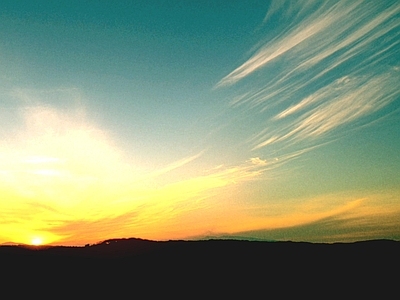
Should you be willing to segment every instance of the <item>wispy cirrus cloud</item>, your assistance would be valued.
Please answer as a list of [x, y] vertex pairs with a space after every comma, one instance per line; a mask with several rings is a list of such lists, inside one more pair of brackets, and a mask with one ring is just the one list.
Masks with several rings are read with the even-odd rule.
[[379, 76], [352, 78], [347, 76], [339, 79], [319, 90], [292, 106], [291, 106], [274, 116], [273, 120], [283, 119], [293, 115], [299, 116], [281, 128], [269, 132], [258, 138], [258, 142], [253, 149], [258, 149], [272, 143], [295, 139], [302, 139], [310, 137], [318, 137], [334, 129], [352, 122], [364, 116], [374, 113], [392, 102], [399, 94], [396, 82], [398, 82], [400, 78], [397, 74], [386, 74]]
[[[286, 1], [272, 2], [263, 24], [268, 27], [269, 22], [280, 22], [286, 25], [273, 30], [269, 39], [265, 43], [261, 43], [250, 58], [218, 82], [216, 87], [220, 88], [242, 83], [244, 91], [232, 97], [231, 106], [248, 108], [249, 114], [265, 119], [257, 132], [248, 139], [252, 149], [257, 150], [280, 142], [289, 143], [323, 136], [336, 129], [359, 121], [398, 100], [400, 93], [396, 83], [400, 78], [398, 63], [400, 27], [400, 4], [395, 1], [378, 2], [364, 1]], [[284, 20], [272, 20], [278, 13]]]
[[[289, 27], [284, 29], [281, 33], [260, 47], [253, 56], [222, 79], [217, 85], [219, 87], [231, 85], [259, 70], [278, 58], [291, 59], [290, 70], [294, 71], [314, 65], [333, 54], [340, 54], [340, 58], [350, 58], [349, 54], [357, 55], [357, 51], [362, 52], [366, 50], [364, 48], [391, 31], [398, 31], [399, 21], [396, 17], [400, 11], [400, 7], [395, 1], [377, 13], [377, 10], [382, 9], [382, 5], [367, 1], [329, 1], [324, 3], [313, 1], [286, 1], [280, 1], [280, 8], [292, 13], [286, 17], [294, 19]], [[307, 18], [301, 13], [308, 9]], [[284, 79], [286, 72], [282, 72], [280, 79]], [[338, 53], [341, 49], [344, 53]]]

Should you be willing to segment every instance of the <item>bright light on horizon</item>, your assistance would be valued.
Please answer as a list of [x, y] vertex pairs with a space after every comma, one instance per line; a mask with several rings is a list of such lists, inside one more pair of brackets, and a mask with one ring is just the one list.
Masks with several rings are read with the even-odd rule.
[[39, 237], [36, 237], [32, 239], [31, 244], [35, 246], [38, 246], [43, 244], [43, 240]]

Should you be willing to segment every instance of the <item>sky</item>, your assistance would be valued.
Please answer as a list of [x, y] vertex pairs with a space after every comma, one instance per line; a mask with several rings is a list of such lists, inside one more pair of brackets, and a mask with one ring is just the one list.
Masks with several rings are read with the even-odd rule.
[[217, 0], [82, 1], [2, 0], [0, 14], [0, 243], [82, 245], [107, 239], [133, 237], [156, 240], [217, 238], [238, 238], [274, 241], [283, 240], [332, 243], [374, 239], [400, 239], [400, 3], [394, 0], [376, 1], [299, 1]]

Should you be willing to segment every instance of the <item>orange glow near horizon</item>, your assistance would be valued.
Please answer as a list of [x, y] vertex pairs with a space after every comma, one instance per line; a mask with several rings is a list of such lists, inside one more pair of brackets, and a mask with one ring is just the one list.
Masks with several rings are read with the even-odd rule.
[[[247, 182], [258, 180], [271, 169], [268, 162], [257, 157], [248, 160], [238, 165], [209, 168], [201, 172], [191, 167], [191, 162], [200, 159], [205, 151], [165, 165], [157, 170], [137, 166], [126, 158], [102, 131], [86, 124], [74, 121], [69, 116], [47, 107], [26, 112], [26, 129], [6, 144], [0, 142], [0, 161], [2, 165], [0, 176], [0, 214], [2, 221], [0, 225], [0, 242], [15, 242], [34, 245], [49, 244], [80, 245], [117, 237], [137, 237], [157, 240], [182, 239], [210, 234], [232, 234], [245, 231], [297, 227], [324, 219], [349, 216], [361, 218], [384, 210], [384, 204], [395, 203], [392, 196], [331, 195], [315, 198], [278, 201], [271, 200], [262, 205], [249, 205], [248, 200], [239, 198], [238, 193]], [[386, 213], [391, 213], [397, 208], [394, 204]], [[179, 171], [181, 175], [175, 178], [172, 174]]]

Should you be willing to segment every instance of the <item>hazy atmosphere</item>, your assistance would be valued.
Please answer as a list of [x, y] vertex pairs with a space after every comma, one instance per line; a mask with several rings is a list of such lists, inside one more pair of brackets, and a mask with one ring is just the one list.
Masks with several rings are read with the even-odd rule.
[[111, 238], [134, 237], [157, 240], [221, 237], [319, 242], [342, 242], [373, 239], [400, 239], [400, 1], [285, 1], [163, 0], [135, 1], [33, 1], [2, 0], [0, 11], [0, 243], [81, 245]]

